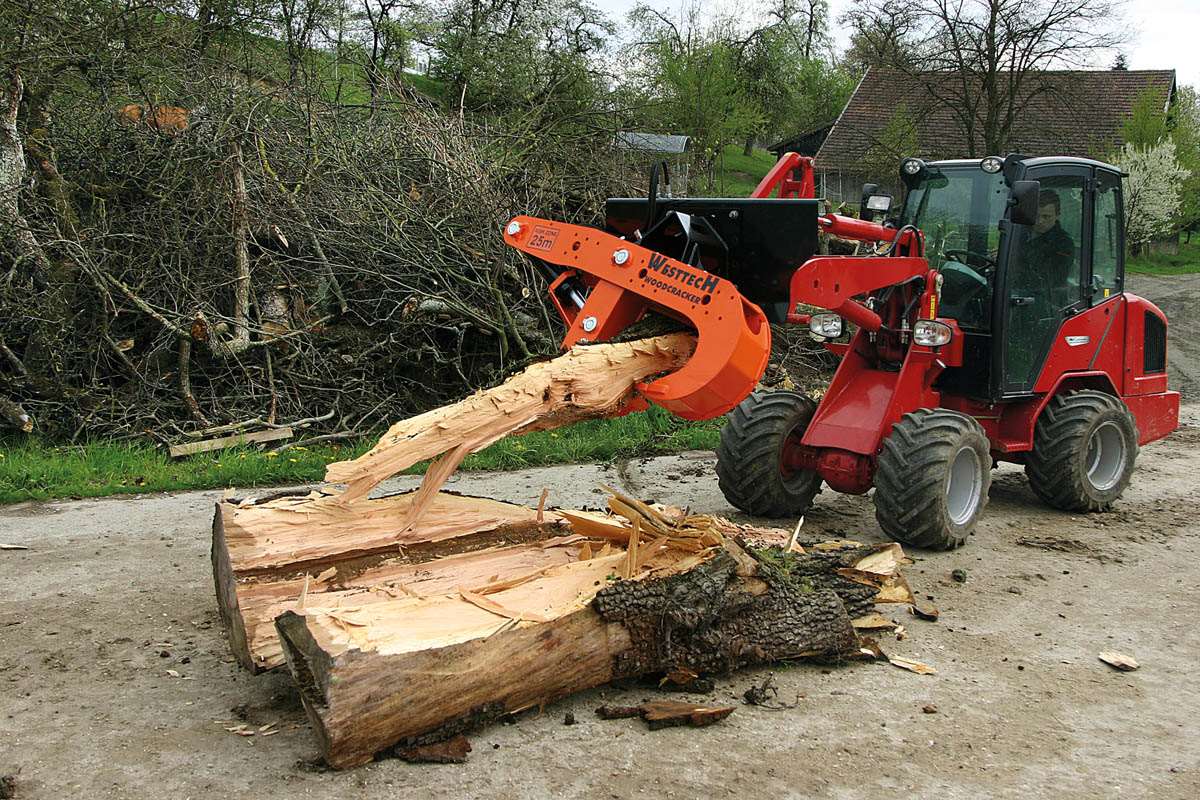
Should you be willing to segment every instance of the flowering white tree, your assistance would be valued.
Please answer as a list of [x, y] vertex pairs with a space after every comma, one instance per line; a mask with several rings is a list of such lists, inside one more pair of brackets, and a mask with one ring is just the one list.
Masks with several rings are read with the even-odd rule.
[[1176, 159], [1175, 145], [1172, 139], [1166, 137], [1151, 147], [1140, 147], [1127, 143], [1118, 154], [1117, 163], [1128, 175], [1124, 187], [1124, 196], [1127, 240], [1135, 252], [1152, 240], [1169, 232], [1180, 208], [1180, 186], [1190, 173]]

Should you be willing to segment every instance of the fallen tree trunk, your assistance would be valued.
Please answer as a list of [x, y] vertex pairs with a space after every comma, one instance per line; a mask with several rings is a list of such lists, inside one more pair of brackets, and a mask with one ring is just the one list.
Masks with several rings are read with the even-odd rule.
[[[803, 658], [841, 659], [863, 653], [855, 625], [879, 626], [874, 603], [912, 600], [899, 570], [900, 546], [831, 542], [799, 547], [785, 531], [762, 530], [715, 517], [648, 505], [612, 490], [611, 508], [619, 517], [591, 512], [547, 512], [436, 491], [466, 455], [509, 433], [550, 428], [594, 416], [610, 416], [634, 408], [636, 383], [680, 366], [692, 352], [692, 337], [675, 335], [632, 343], [579, 348], [454, 405], [398, 424], [363, 458], [331, 465], [326, 478], [347, 483], [346, 489], [219, 504], [214, 522], [213, 564], [219, 602], [234, 653], [250, 669], [265, 669], [285, 658], [330, 764], [340, 768], [366, 762], [381, 750], [398, 745], [407, 751], [450, 738], [502, 716], [622, 677], [651, 673], [690, 674], [725, 672], [748, 664]], [[417, 492], [369, 500], [371, 490], [396, 471], [426, 458], [435, 458]]]
[[21, 406], [5, 397], [0, 396], [0, 420], [15, 429], [28, 433], [33, 430], [33, 420]]
[[[421, 524], [401, 532], [401, 524], [417, 494], [411, 492], [344, 505], [320, 504], [323, 492], [277, 496], [258, 501], [218, 502], [213, 524], [212, 562], [218, 605], [232, 651], [244, 667], [256, 672], [284, 664], [273, 622], [277, 615], [319, 595], [330, 594], [324, 605], [361, 604], [402, 594], [443, 592], [462, 582], [484, 584], [498, 575], [522, 574], [569, 560], [559, 515], [486, 499], [439, 493]], [[458, 553], [435, 570], [426, 563], [448, 552]], [[526, 540], [535, 544], [497, 554], [502, 546]], [[488, 574], [475, 574], [475, 566]]]
[[[580, 542], [579, 560], [553, 567], [514, 586], [512, 582], [426, 597], [407, 597], [348, 608], [303, 607], [282, 614], [275, 621], [287, 660], [330, 766], [345, 767], [368, 762], [375, 753], [397, 744], [408, 747], [454, 736], [505, 715], [544, 704], [571, 693], [623, 677], [683, 669], [699, 672], [725, 672], [749, 664], [801, 658], [839, 659], [859, 654], [859, 642], [840, 592], [820, 586], [823, 580], [843, 587], [852, 606], [869, 606], [878, 589], [837, 574], [839, 569], [875, 568], [894, 557], [879, 557], [884, 548], [843, 543], [824, 551], [797, 553], [756, 549], [725, 536], [745, 529], [715, 517], [647, 518], [633, 513], [634, 524], [609, 523], [606, 547], [591, 539]], [[717, 541], [696, 551], [692, 543], [708, 536]], [[614, 530], [625, 526], [627, 547], [620, 544]]]

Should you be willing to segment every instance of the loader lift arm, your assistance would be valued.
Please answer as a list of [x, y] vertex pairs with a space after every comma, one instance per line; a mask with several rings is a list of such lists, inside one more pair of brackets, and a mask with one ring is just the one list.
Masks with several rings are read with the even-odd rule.
[[[684, 368], [638, 387], [643, 397], [686, 419], [709, 419], [728, 412], [753, 391], [765, 369], [770, 352], [770, 330], [766, 314], [730, 281], [705, 270], [696, 258], [687, 264], [629, 239], [586, 227], [520, 215], [509, 222], [504, 233], [506, 243], [543, 265], [550, 279], [549, 296], [568, 327], [561, 347], [612, 339], [651, 311], [682, 321], [697, 331], [697, 350]], [[830, 309], [872, 332], [885, 326], [879, 314], [853, 298], [884, 287], [904, 284], [927, 273], [919, 233], [832, 214], [817, 216], [818, 228], [842, 238], [875, 243], [890, 243], [892, 253], [909, 255], [895, 258], [814, 258], [795, 265], [788, 289], [788, 323], [807, 321], [793, 312], [799, 302]], [[751, 195], [751, 199], [813, 199], [814, 186], [812, 159], [789, 153], [776, 164]], [[653, 237], [652, 219], [632, 237], [644, 242]]]

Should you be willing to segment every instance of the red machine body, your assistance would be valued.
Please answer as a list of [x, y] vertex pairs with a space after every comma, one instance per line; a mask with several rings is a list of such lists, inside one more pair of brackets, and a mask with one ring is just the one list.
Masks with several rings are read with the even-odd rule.
[[[1158, 317], [1166, 326], [1166, 316], [1151, 302], [1130, 293], [1117, 294], [1064, 322], [1034, 386], [1035, 398], [989, 404], [933, 388], [943, 370], [963, 365], [962, 339], [954, 320], [937, 317], [936, 275], [922, 256], [884, 258], [832, 257], [811, 259], [796, 270], [792, 280], [791, 302], [829, 309], [860, 326], [849, 345], [827, 343], [826, 347], [843, 359], [803, 437], [789, 447], [783, 458], [792, 469], [815, 469], [835, 491], [863, 494], [872, 487], [874, 460], [884, 438], [905, 413], [916, 408], [949, 407], [976, 419], [988, 434], [995, 459], [1017, 461], [1032, 448], [1036, 421], [1048, 402], [1059, 393], [1073, 389], [1095, 389], [1120, 397], [1136, 419], [1139, 445], [1162, 438], [1178, 427], [1180, 393], [1168, 390], [1166, 368], [1147, 375], [1144, 367], [1145, 343], [1139, 326], [1145, 313]], [[877, 344], [867, 341], [881, 326], [881, 316], [855, 299], [879, 288], [898, 285], [923, 274], [927, 280], [917, 306], [919, 318], [933, 319], [953, 327], [954, 333], [947, 347], [931, 348], [910, 343], [898, 372], [872, 368]], [[921, 252], [921, 235], [830, 213], [819, 219], [824, 231], [843, 239], [871, 242], [894, 242], [899, 234], [898, 253]], [[789, 152], [756, 187], [755, 196], [785, 196], [814, 191], [812, 159]], [[808, 321], [796, 313], [793, 322]], [[803, 178], [788, 177], [798, 170]]]
[[[799, 311], [803, 306], [827, 310], [858, 327], [847, 343], [827, 340], [825, 346], [842, 359], [831, 383], [808, 420], [784, 436], [777, 456], [783, 477], [813, 473], [839, 492], [864, 493], [873, 487], [885, 442], [905, 416], [918, 409], [949, 409], [982, 427], [992, 459], [1022, 462], [1034, 447], [1038, 422], [1054, 398], [1083, 389], [1119, 399], [1135, 420], [1137, 445], [1159, 439], [1178, 427], [1180, 395], [1167, 389], [1165, 316], [1151, 302], [1126, 292], [1104, 293], [1102, 301], [1082, 304], [1060, 323], [1033, 383], [1011, 393], [996, 387], [965, 392], [941, 377], [969, 361], [961, 319], [941, 315], [943, 277], [926, 258], [925, 233], [910, 225], [895, 227], [829, 213], [816, 216], [818, 230], [844, 240], [867, 243], [876, 251], [862, 256], [810, 256], [791, 268], [784, 322], [806, 325], [812, 315]], [[684, 248], [686, 262], [642, 245], [656, 240], [644, 228], [652, 225], [654, 198], [646, 225], [626, 236], [540, 219], [516, 217], [505, 230], [507, 243], [553, 268], [551, 295], [568, 328], [563, 346], [609, 339], [652, 311], [686, 322], [699, 336], [695, 355], [683, 369], [639, 387], [646, 398], [687, 419], [711, 418], [730, 411], [753, 392], [770, 354], [769, 314], [742, 295], [748, 289], [709, 271], [717, 262], [700, 250]], [[816, 197], [812, 159], [788, 153], [763, 178], [750, 198], [783, 201]], [[683, 214], [672, 225], [687, 238], [726, 246], [720, 231], [710, 226], [697, 234]], [[918, 344], [913, 333], [921, 325], [950, 333], [944, 344]], [[917, 537], [936, 546], [957, 546], [964, 536], [951, 519], [955, 534]], [[898, 537], [898, 511], [893, 507], [885, 529]], [[1079, 159], [1060, 159], [1066, 171], [1082, 169]], [[1154, 356], [1146, 354], [1151, 330], [1157, 342]], [[1087, 169], [1114, 169], [1091, 161]], [[1027, 298], [1013, 297], [1013, 305], [1023, 305]]]

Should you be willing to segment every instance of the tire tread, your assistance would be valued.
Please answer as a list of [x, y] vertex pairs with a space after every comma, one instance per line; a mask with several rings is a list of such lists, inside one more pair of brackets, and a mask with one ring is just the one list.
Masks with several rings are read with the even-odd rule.
[[815, 474], [810, 476], [810, 485], [802, 486], [799, 492], [789, 488], [781, 472], [779, 460], [782, 441], [802, 418], [810, 419], [815, 410], [815, 403], [805, 395], [790, 391], [754, 392], [730, 413], [717, 449], [717, 468], [718, 484], [727, 501], [744, 512], [756, 516], [779, 518], [803, 514], [811, 505], [813, 499], [820, 490], [820, 480]]
[[980, 503], [974, 518], [959, 532], [949, 528], [942, 510], [945, 475], [944, 469], [963, 442], [972, 439], [987, 459], [987, 436], [977, 421], [958, 412], [936, 408], [919, 409], [904, 415], [885, 440], [877, 462], [874, 499], [877, 519], [882, 529], [892, 538], [919, 548], [944, 550], [960, 547], [986, 505], [990, 483], [990, 462], [984, 460]]

